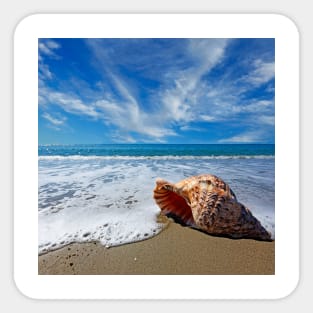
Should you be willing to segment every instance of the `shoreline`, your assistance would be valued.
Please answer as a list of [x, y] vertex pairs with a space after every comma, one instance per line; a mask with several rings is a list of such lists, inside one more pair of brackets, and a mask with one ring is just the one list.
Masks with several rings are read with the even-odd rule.
[[258, 241], [251, 239], [233, 239], [211, 236], [191, 228], [182, 226], [170, 221], [165, 229], [155, 236], [142, 241], [106, 248], [98, 242], [82, 243], [73, 243], [59, 249], [38, 256], [38, 275], [44, 275], [275, 275], [275, 241], [270, 242]]

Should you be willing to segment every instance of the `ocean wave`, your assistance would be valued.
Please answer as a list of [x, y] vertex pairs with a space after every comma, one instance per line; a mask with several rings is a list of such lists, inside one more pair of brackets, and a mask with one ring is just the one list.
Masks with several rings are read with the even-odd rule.
[[117, 155], [113, 156], [93, 156], [71, 155], [67, 156], [57, 155], [51, 156], [38, 156], [39, 161], [50, 160], [52, 161], [57, 160], [116, 160], [192, 160], [197, 159], [204, 160], [209, 159], [207, 160], [216, 159], [273, 159], [276, 157], [273, 155], [233, 155], [201, 156], [181, 155], [153, 156], [121, 156]]

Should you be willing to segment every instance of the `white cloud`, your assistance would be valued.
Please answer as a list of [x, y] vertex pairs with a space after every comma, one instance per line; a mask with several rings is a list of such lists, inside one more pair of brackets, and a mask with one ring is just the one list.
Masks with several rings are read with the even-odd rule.
[[60, 57], [56, 54], [55, 50], [59, 49], [61, 46], [56, 42], [52, 40], [39, 40], [38, 47], [38, 70], [39, 86], [43, 85], [45, 80], [50, 80], [54, 77], [49, 67], [45, 62], [46, 57], [47, 58], [52, 58], [57, 59]]
[[201, 75], [208, 71], [220, 62], [224, 54], [224, 51], [228, 43], [228, 39], [189, 39], [189, 50], [194, 58], [198, 61], [199, 65], [196, 70]]
[[273, 62], [266, 62], [259, 59], [258, 59], [254, 61], [253, 66], [254, 68], [249, 75], [245, 76], [244, 79], [247, 82], [255, 86], [258, 86], [263, 84], [271, 80], [275, 75], [275, 63]]
[[50, 49], [54, 50], [55, 49], [59, 49], [60, 47], [60, 45], [56, 42], [52, 40], [48, 40], [47, 42], [46, 40], [46, 46]]
[[49, 103], [51, 105], [56, 105], [63, 109], [66, 112], [79, 115], [83, 115], [97, 119], [99, 116], [99, 112], [96, 111], [93, 105], [84, 104], [83, 101], [77, 97], [68, 95], [64, 93], [60, 92], [56, 92], [51, 90], [47, 88], [42, 88], [39, 94], [40, 98], [45, 104]]
[[63, 116], [59, 116], [57, 117], [53, 116], [47, 112], [44, 112], [42, 115], [43, 118], [47, 120], [50, 124], [50, 126], [56, 130], [60, 130], [62, 125], [63, 126], [64, 126], [67, 119]]
[[171, 120], [179, 122], [182, 121], [188, 121], [192, 119], [192, 116], [190, 110], [190, 105], [187, 96], [177, 90], [166, 90], [163, 95], [162, 98], [162, 102], [163, 106], [161, 109], [164, 113], [164, 118], [165, 116], [167, 120]]
[[199, 132], [203, 131], [202, 132], [206, 130], [205, 128], [197, 127], [188, 125], [184, 125], [180, 127], [180, 130], [183, 131], [194, 131]]
[[115, 102], [104, 100], [97, 101], [95, 104], [102, 112], [102, 118], [108, 123], [118, 127], [122, 133], [131, 132], [135, 132], [142, 135], [157, 139], [160, 139], [166, 136], [174, 136], [177, 134], [170, 129], [164, 126], [164, 124], [160, 122], [160, 117], [152, 114], [151, 112], [145, 112], [132, 94], [130, 88], [119, 78], [115, 75], [111, 73], [115, 86], [120, 92], [124, 99]]
[[114, 102], [103, 99], [95, 102], [95, 106], [96, 108], [101, 110], [105, 112], [111, 112], [110, 116], [111, 115], [114, 116], [121, 114], [123, 114], [123, 110], [120, 106], [115, 103]]
[[246, 133], [248, 134], [243, 134], [234, 136], [229, 138], [219, 140], [219, 143], [250, 143], [257, 142], [259, 139], [259, 137], [252, 133], [252, 134]]
[[272, 100], [255, 100], [251, 99], [253, 100], [249, 100], [249, 103], [244, 105], [245, 104], [237, 105], [238, 106], [234, 105], [233, 108], [233, 112], [236, 113], [256, 113], [258, 114], [268, 112], [272, 112], [274, 108], [274, 104]]
[[39, 54], [42, 59], [42, 57], [43, 55], [51, 57], [58, 57], [58, 55], [54, 51], [60, 48], [60, 45], [56, 42], [52, 40], [40, 40], [38, 44]]
[[189, 68], [175, 73], [176, 77], [170, 77], [174, 82], [174, 87], [168, 88], [160, 95], [161, 101], [163, 105], [163, 109], [166, 113], [168, 117], [177, 122], [182, 122], [191, 121], [196, 118], [194, 108], [203, 94], [203, 84], [201, 80], [204, 75], [210, 72], [210, 70], [220, 62], [223, 57], [227, 43], [227, 39], [190, 39], [188, 47], [189, 55], [192, 62]]
[[[129, 101], [126, 100], [113, 102], [115, 101], [103, 99], [88, 103], [84, 103], [79, 97], [69, 95], [59, 92], [55, 92], [47, 88], [42, 88], [39, 95], [41, 100], [47, 107], [47, 102], [50, 105], [56, 105], [63, 109], [66, 112], [77, 115], [89, 117], [98, 120], [103, 121], [105, 124], [117, 127], [122, 135], [114, 135], [117, 141], [135, 142], [129, 133], [133, 132], [144, 136], [148, 138], [152, 138], [159, 141], [166, 136], [174, 136], [177, 134], [172, 130], [164, 126], [160, 121], [159, 117], [154, 118], [148, 113], [141, 111], [135, 99], [129, 93], [127, 97]], [[53, 123], [52, 117], [47, 115], [43, 117], [49, 120]], [[120, 88], [124, 88], [123, 83], [119, 80]]]
[[136, 104], [137, 104], [137, 102], [133, 96], [128, 86], [128, 89], [124, 82], [122, 82], [120, 78], [119, 78], [111, 72], [109, 72], [109, 74], [113, 81], [116, 87], [122, 96], [131, 103]]
[[243, 132], [237, 135], [219, 140], [219, 143], [260, 143], [264, 142], [266, 135], [266, 129], [262, 128], [255, 130], [251, 130]]
[[208, 115], [202, 115], [198, 117], [200, 118], [199, 119], [206, 122], [212, 122], [216, 120], [216, 118], [212, 116]]
[[275, 124], [275, 116], [261, 115], [263, 116], [258, 116], [257, 121], [258, 119], [258, 122], [262, 124], [274, 126]]
[[113, 133], [111, 136], [111, 140], [117, 143], [136, 143], [136, 141], [133, 137], [128, 134]]
[[275, 87], [274, 86], [270, 86], [270, 85], [266, 88], [266, 92], [270, 93], [274, 93], [275, 91]]
[[166, 128], [163, 124], [158, 122], [158, 117], [151, 115], [139, 110], [138, 105], [131, 103], [120, 103], [117, 110], [116, 108], [116, 104], [112, 104], [109, 106], [103, 106], [102, 109], [106, 122], [118, 127], [121, 133], [125, 133], [134, 132], [151, 138], [160, 139], [167, 136], [174, 136], [177, 134], [169, 128]]
[[39, 79], [41, 84], [43, 82], [41, 81], [48, 79], [48, 80], [53, 78], [52, 72], [50, 70], [48, 65], [43, 63], [42, 63], [40, 64], [39, 65]]
[[227, 79], [225, 80], [221, 79], [217, 81], [210, 80], [206, 86], [201, 86], [203, 91], [202, 96], [199, 100], [199, 105], [195, 106], [193, 111], [195, 117], [193, 121], [221, 122], [229, 120], [233, 122], [237, 120], [241, 125], [250, 124], [251, 119], [257, 120], [259, 116], [274, 116], [274, 98], [266, 99], [250, 98], [250, 96], [246, 97], [245, 92], [247, 92], [249, 87], [249, 92], [254, 90], [252, 86], [247, 84], [247, 83], [242, 84], [242, 80], [239, 84], [236, 80]]
[[45, 113], [41, 115], [50, 122], [55, 125], [63, 125], [65, 121], [65, 118], [61, 119], [62, 120], [52, 117], [49, 113], [45, 112]]

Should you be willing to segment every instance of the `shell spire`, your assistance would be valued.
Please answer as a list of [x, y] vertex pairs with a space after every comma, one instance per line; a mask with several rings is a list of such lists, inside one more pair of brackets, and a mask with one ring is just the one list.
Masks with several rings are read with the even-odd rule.
[[209, 234], [225, 236], [235, 238], [251, 238], [261, 240], [271, 240], [271, 235], [253, 215], [249, 209], [239, 202], [238, 202], [234, 193], [229, 186], [221, 179], [213, 175], [206, 174], [187, 178], [175, 184], [170, 183], [162, 179], [157, 179], [154, 191], [154, 199], [160, 208], [163, 214], [170, 216], [186, 225], [195, 227]]

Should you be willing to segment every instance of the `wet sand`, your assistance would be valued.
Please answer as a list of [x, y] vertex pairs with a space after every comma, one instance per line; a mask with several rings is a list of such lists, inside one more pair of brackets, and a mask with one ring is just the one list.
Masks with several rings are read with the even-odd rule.
[[76, 244], [72, 244], [57, 250], [39, 256], [38, 273], [51, 275], [55, 274], [97, 275], [142, 274], [159, 275], [191, 274], [210, 275], [275, 275], [275, 242], [265, 242], [248, 239], [237, 240], [211, 236], [193, 229], [170, 222], [166, 229], [156, 236], [143, 241], [115, 247], [106, 248], [97, 242]]

